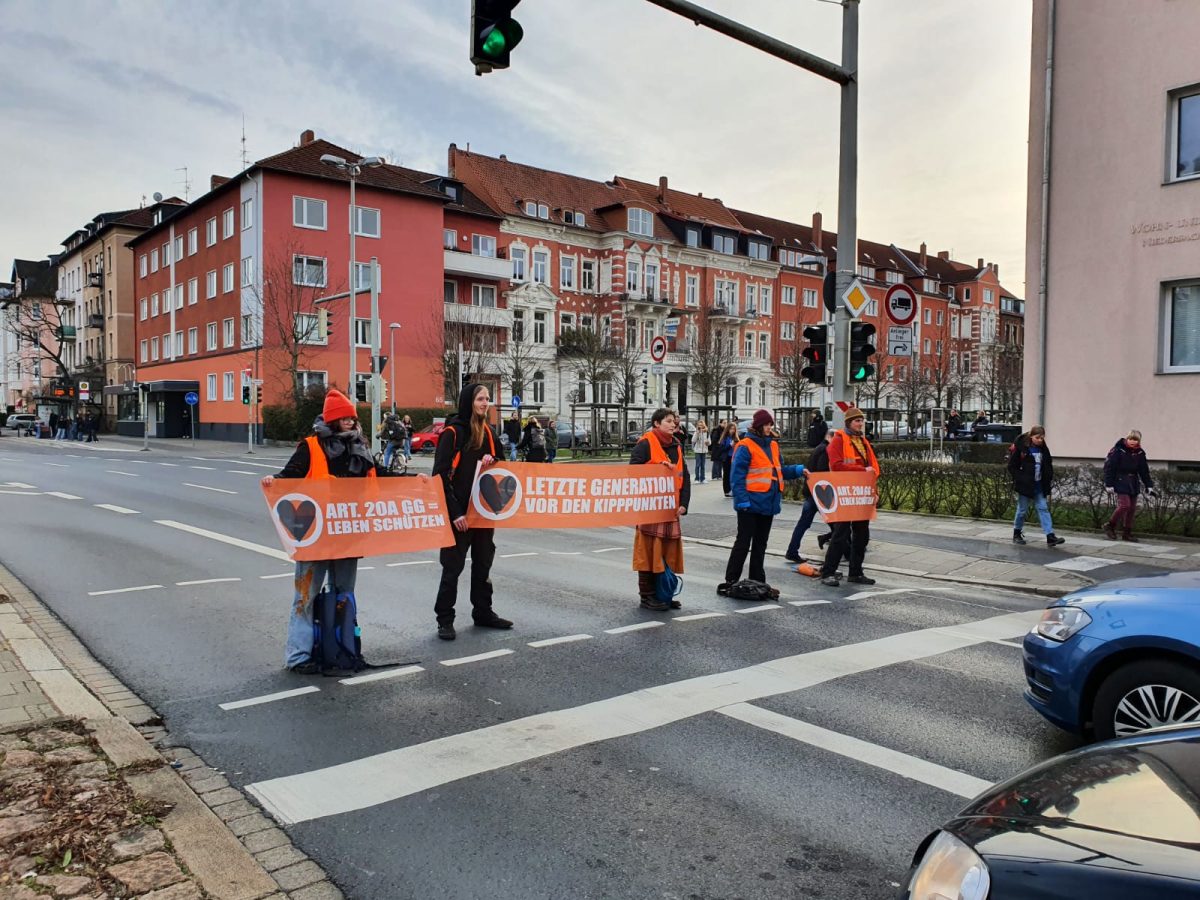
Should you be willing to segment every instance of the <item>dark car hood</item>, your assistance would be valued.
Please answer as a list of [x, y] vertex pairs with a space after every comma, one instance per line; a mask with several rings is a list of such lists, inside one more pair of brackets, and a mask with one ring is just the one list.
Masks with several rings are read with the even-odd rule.
[[[1058, 757], [986, 791], [944, 827], [975, 848], [1002, 882], [1004, 870], [1036, 871], [1052, 882], [1054, 872], [1067, 872], [1078, 880], [1082, 869], [1103, 870], [1120, 880], [1155, 876], [1185, 886], [1186, 894], [1166, 893], [1160, 897], [1200, 896], [1200, 727], [1161, 730], [1089, 747]], [[1027, 893], [1023, 896], [1061, 896]]]

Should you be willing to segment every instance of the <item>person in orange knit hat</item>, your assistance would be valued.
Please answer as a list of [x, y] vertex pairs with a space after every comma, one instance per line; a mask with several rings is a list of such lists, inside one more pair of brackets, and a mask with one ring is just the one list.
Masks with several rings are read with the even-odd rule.
[[[866, 550], [870, 537], [869, 520], [832, 523], [829, 543], [821, 573], [822, 584], [839, 587], [838, 566], [843, 556], [848, 557], [849, 573], [848, 582], [867, 585], [875, 584], [875, 580], [865, 575], [863, 568]], [[844, 412], [845, 428], [832, 433], [828, 449], [830, 471], [862, 471], [873, 469], [879, 476], [880, 467], [872, 447], [864, 433], [865, 417], [861, 410], [852, 406]]]

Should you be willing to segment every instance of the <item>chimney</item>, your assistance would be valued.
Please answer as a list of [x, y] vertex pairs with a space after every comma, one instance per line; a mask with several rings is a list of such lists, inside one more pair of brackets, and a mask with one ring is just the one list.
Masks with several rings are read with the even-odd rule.
[[977, 263], [977, 269], [981, 270], [985, 268], [985, 262], [983, 258], [978, 258]]
[[927, 246], [925, 242], [921, 242], [920, 246], [919, 265], [922, 270], [926, 269], [928, 256], [927, 255]]
[[228, 182], [230, 178], [214, 174], [210, 176], [210, 190], [214, 190], [224, 184]]
[[819, 212], [814, 212], [812, 218], [812, 242], [817, 248], [821, 248], [823, 244], [822, 214]]
[[449, 143], [447, 159], [447, 172], [449, 177], [454, 178], [455, 176], [455, 163], [457, 151], [456, 143]]
[[937, 258], [943, 261], [949, 261], [950, 257], [949, 251], [944, 250], [937, 253]]
[[998, 280], [999, 274], [998, 264], [992, 262], [990, 265], [993, 274]]
[[498, 159], [502, 161], [507, 161], [507, 155], [503, 153], [499, 154]]
[[315, 140], [315, 132], [311, 129], [305, 129], [300, 136], [300, 146], [306, 146], [312, 144]]
[[660, 203], [665, 203], [668, 187], [668, 180], [667, 176], [660, 176], [657, 198]]

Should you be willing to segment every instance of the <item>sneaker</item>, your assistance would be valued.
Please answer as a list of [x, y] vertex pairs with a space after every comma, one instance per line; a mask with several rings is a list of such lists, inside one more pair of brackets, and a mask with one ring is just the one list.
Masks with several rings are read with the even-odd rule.
[[1047, 544], [1051, 548], [1065, 543], [1065, 539], [1058, 537], [1053, 533], [1047, 534]]
[[1026, 545], [1027, 543], [1022, 534], [1020, 530], [1014, 531], [1012, 540], [1014, 544], [1022, 545]]
[[834, 575], [822, 576], [820, 580], [822, 584], [833, 587], [840, 587], [840, 580], [835, 573]]
[[826, 532], [828, 533], [820, 534], [817, 538], [819, 549], [824, 550], [831, 537], [831, 532]]
[[1118, 539], [1115, 529], [1111, 523], [1106, 523], [1103, 527], [1103, 532], [1106, 539], [1114, 541]]
[[641, 598], [640, 603], [641, 608], [657, 612], [666, 611], [671, 608], [669, 604], [654, 598]]
[[872, 585], [876, 584], [876, 580], [864, 575], [850, 575], [847, 580], [850, 583], [866, 585]]
[[315, 661], [311, 659], [290, 667], [289, 671], [302, 675], [313, 675], [320, 674], [320, 668]]
[[440, 624], [437, 628], [437, 635], [440, 640], [452, 641], [456, 639], [456, 633], [453, 624]]
[[511, 629], [513, 626], [513, 622], [493, 613], [490, 617], [486, 618], [473, 620], [474, 626], [479, 627], [498, 629]]
[[724, 494], [725, 498], [731, 498], [732, 496], [732, 494], [730, 493], [726, 493]]

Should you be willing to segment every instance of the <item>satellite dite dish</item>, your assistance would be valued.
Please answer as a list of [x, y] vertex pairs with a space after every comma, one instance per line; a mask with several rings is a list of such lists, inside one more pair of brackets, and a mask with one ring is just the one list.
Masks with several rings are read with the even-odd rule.
[[152, 195], [155, 202], [162, 202], [163, 196], [160, 192], [156, 192]]

